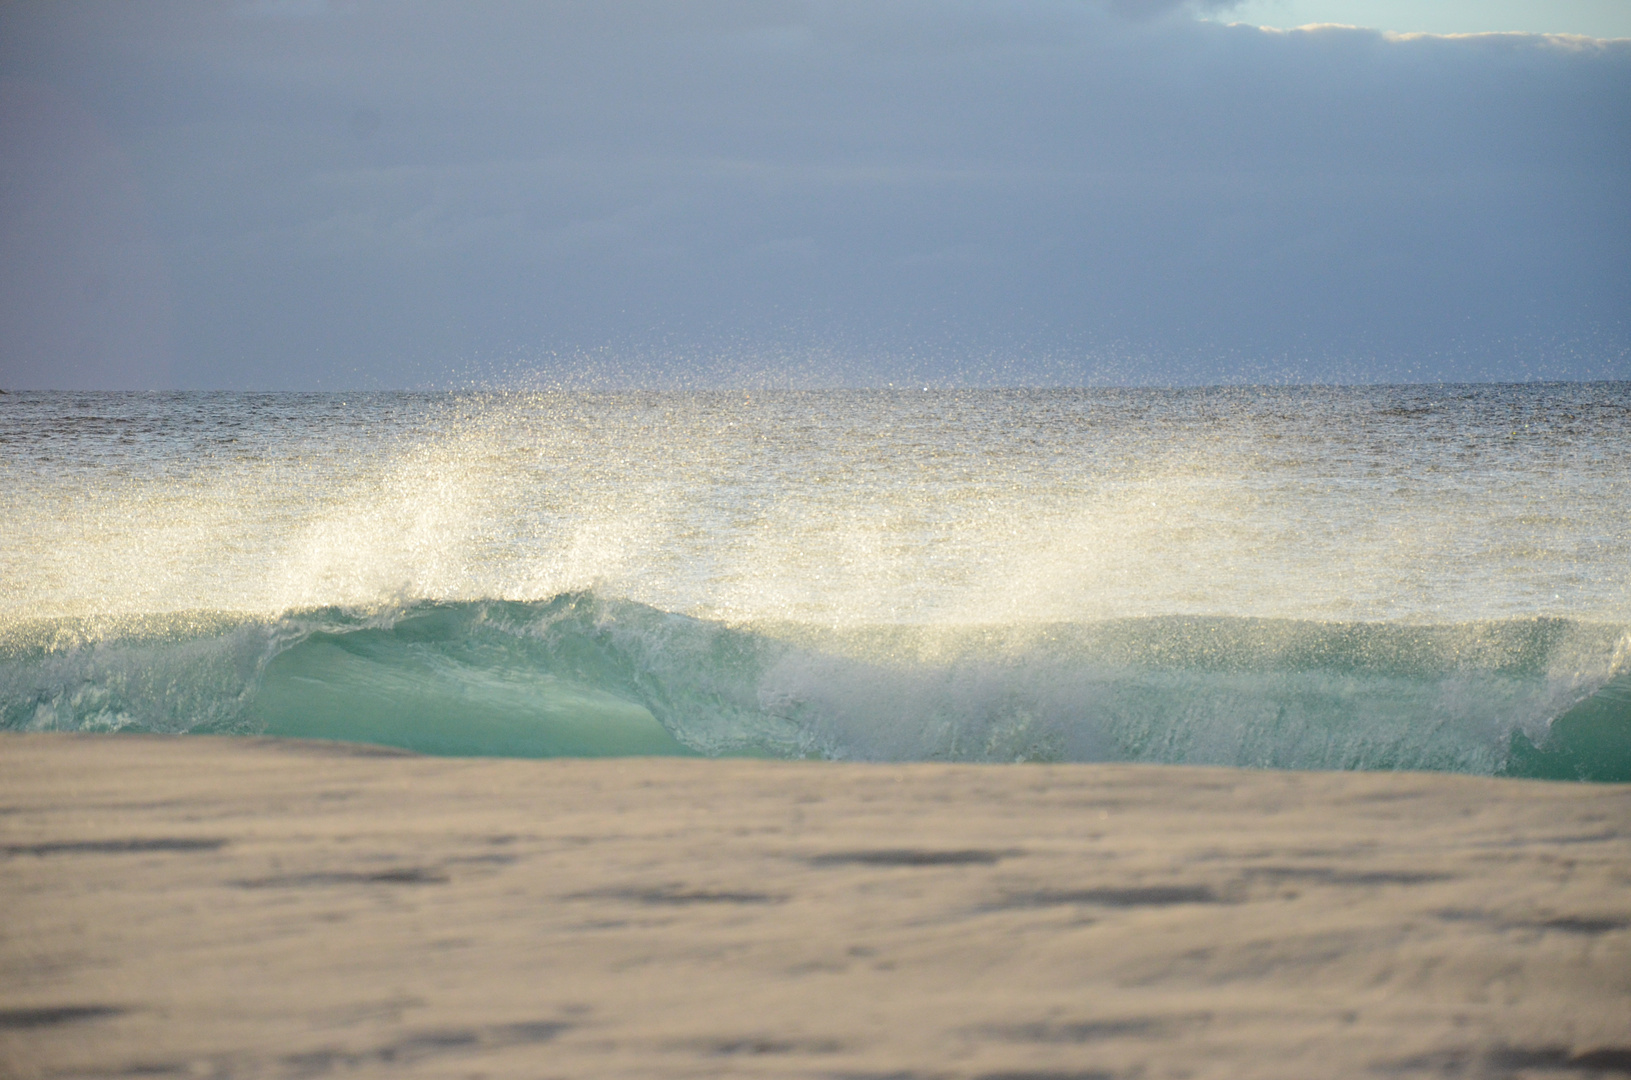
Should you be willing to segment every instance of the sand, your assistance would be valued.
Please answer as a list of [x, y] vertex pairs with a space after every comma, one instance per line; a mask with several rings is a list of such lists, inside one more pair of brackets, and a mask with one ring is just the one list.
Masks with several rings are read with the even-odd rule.
[[334, 744], [274, 740], [0, 735], [0, 1069], [12, 1076], [884, 1077], [915, 1078], [1631, 1076], [1631, 787], [1536, 783], [1424, 774], [1324, 774], [1133, 766], [907, 766], [658, 759], [521, 761], [425, 758]]

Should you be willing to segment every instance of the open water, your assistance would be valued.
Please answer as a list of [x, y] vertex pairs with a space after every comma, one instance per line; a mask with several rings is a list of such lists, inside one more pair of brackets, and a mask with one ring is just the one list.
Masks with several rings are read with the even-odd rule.
[[1148, 761], [1323, 769], [1428, 769], [1569, 779], [1631, 780], [1631, 383], [1263, 389], [464, 394], [7, 394], [0, 397], [0, 729], [260, 733], [370, 741], [447, 755], [741, 754], [857, 760]]

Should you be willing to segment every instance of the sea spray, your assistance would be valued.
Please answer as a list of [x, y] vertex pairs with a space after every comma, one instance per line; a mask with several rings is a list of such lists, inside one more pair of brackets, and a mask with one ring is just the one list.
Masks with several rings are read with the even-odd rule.
[[1596, 779], [1631, 776], [1626, 643], [1631, 607], [1631, 383], [1520, 386], [607, 394], [15, 394], [0, 407], [0, 724], [11, 730], [267, 732], [382, 741], [438, 753], [545, 754], [690, 753], [884, 760], [1135, 760], [1326, 768], [1420, 768]]

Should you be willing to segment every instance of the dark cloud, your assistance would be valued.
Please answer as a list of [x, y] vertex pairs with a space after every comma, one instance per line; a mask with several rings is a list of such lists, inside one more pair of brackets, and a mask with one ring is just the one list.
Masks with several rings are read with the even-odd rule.
[[164, 254], [153, 237], [136, 173], [126, 156], [91, 115], [48, 85], [0, 78], [0, 246], [0, 387], [73, 383], [114, 388], [139, 388], [170, 383], [172, 376], [170, 289]]
[[[36, 5], [0, 8], [0, 70], [76, 102], [129, 164], [129, 181], [79, 181], [82, 191], [129, 189], [111, 215], [150, 221], [175, 311], [174, 378], [189, 385], [345, 385], [456, 381], [474, 373], [606, 363], [626, 372], [797, 370], [807, 378], [1038, 381], [1631, 375], [1624, 312], [1631, 310], [1631, 145], [1622, 103], [1631, 99], [1631, 45], [1518, 35], [1407, 39], [1340, 27], [1283, 33], [1194, 21], [1195, 4], [1144, 2], [441, 4], [260, 0], [243, 4]], [[39, 341], [65, 341], [58, 322], [8, 314], [0, 381], [37, 381]], [[6, 249], [5, 283], [31, 279], [42, 241]], [[53, 361], [62, 378], [98, 381], [100, 368]]]
[[1177, 14], [1197, 15], [1217, 13], [1232, 10], [1240, 5], [1241, 0], [1108, 0], [1109, 9], [1122, 16], [1137, 19], [1149, 19]]

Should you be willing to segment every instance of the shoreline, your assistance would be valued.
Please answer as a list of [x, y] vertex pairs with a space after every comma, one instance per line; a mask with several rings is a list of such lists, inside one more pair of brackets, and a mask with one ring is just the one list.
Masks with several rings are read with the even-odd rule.
[[1310, 773], [1151, 765], [902, 765], [675, 758], [529, 760], [420, 757], [379, 747], [247, 737], [84, 736], [0, 733], [0, 971], [0, 1073], [9, 1076], [798, 1076], [986, 1078], [1631, 1075], [1631, 785], [1544, 782], [1425, 773]]

